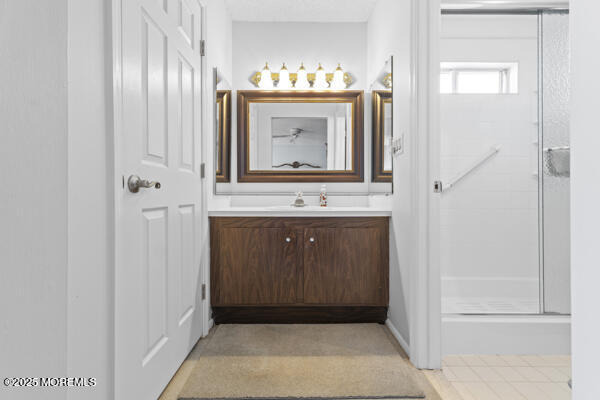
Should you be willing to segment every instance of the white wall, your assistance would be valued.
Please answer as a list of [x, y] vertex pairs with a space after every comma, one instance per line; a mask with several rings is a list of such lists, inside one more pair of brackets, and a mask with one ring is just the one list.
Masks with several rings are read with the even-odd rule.
[[408, 314], [409, 277], [413, 245], [412, 231], [411, 230], [413, 219], [411, 202], [413, 186], [411, 161], [413, 156], [409, 151], [412, 138], [409, 133], [410, 119], [411, 73], [411, 0], [378, 0], [367, 24], [367, 81], [373, 81], [391, 54], [394, 58], [393, 73], [394, 82], [393, 95], [393, 138], [404, 137], [404, 153], [394, 159], [393, 188], [394, 186], [392, 220], [390, 226], [390, 300], [388, 317], [406, 343], [410, 345]]
[[600, 210], [599, 206], [600, 187], [596, 184], [600, 175], [600, 165], [598, 161], [598, 150], [600, 146], [600, 135], [598, 135], [598, 93], [600, 93], [600, 55], [594, 51], [600, 44], [600, 31], [597, 18], [600, 13], [600, 3], [596, 0], [571, 0], [571, 55], [572, 59], [571, 130], [572, 161], [571, 172], [571, 205], [572, 283], [571, 287], [572, 299], [572, 330], [573, 400], [594, 400], [600, 398], [600, 381], [597, 375], [600, 352], [600, 321], [598, 307], [600, 300], [598, 285], [600, 281], [600, 271], [598, 257], [598, 228], [600, 224]]
[[332, 72], [340, 62], [343, 68], [355, 78], [355, 82], [349, 89], [365, 90], [368, 86], [366, 71], [367, 61], [365, 57], [366, 49], [366, 23], [323, 23], [301, 22], [246, 22], [234, 21], [233, 26], [233, 87], [237, 90], [257, 89], [249, 79], [255, 72], [261, 70], [267, 61], [273, 72], [278, 72], [284, 61], [291, 72], [296, 72], [302, 61], [309, 72], [316, 71], [319, 61], [327, 72]]
[[500, 146], [499, 152], [441, 196], [440, 205], [441, 244], [440, 255], [442, 279], [443, 312], [502, 313], [520, 312], [535, 313], [539, 311], [538, 197], [538, 182], [535, 173], [538, 169], [537, 82], [537, 16], [444, 15], [442, 19], [441, 62], [518, 62], [518, 94], [449, 94], [441, 95], [441, 175], [443, 183], [447, 183], [488, 152], [492, 146]]
[[[320, 61], [325, 71], [332, 72], [340, 62], [343, 68], [352, 75], [355, 81], [349, 89], [367, 90], [371, 81], [367, 77], [367, 66], [370, 62], [367, 56], [367, 23], [265, 22], [247, 22], [233, 21], [232, 86], [234, 90], [247, 90], [257, 89], [250, 79], [255, 72], [261, 70], [267, 61], [273, 72], [278, 71], [284, 61], [291, 72], [295, 72], [302, 61], [308, 71], [315, 71]], [[220, 183], [217, 185], [219, 194], [238, 193], [285, 193], [281, 200], [287, 203], [298, 189], [306, 193], [318, 193], [322, 183], [237, 183], [237, 139], [236, 122], [232, 126], [231, 184]], [[364, 165], [365, 183], [327, 183], [328, 192], [331, 196], [337, 193], [353, 193], [364, 197], [369, 193], [385, 193], [390, 191], [390, 185], [385, 183], [371, 183], [371, 103], [370, 94], [365, 93], [364, 146], [365, 150]], [[234, 91], [232, 105], [232, 121], [236, 120], [236, 92]], [[373, 61], [378, 69], [382, 68], [387, 55]], [[366, 198], [356, 198], [352, 200], [357, 204], [367, 202]], [[248, 204], [253, 199], [245, 197], [244, 204]]]
[[[65, 376], [67, 372], [67, 228], [67, 6], [67, 0], [43, 1], [23, 0], [2, 2], [0, 30], [0, 120], [2, 124], [0, 139], [0, 173], [2, 184], [0, 188], [0, 316], [0, 377]], [[0, 398], [21, 399], [62, 399], [65, 395], [65, 389], [38, 391], [0, 386]]]
[[67, 347], [68, 361], [67, 376], [94, 376], [98, 382], [96, 388], [69, 388], [68, 399], [80, 399], [84, 392], [86, 400], [101, 400], [113, 397], [113, 343], [114, 327], [113, 323], [114, 241], [113, 235], [114, 223], [113, 205], [114, 199], [114, 184], [119, 185], [119, 179], [113, 179], [112, 77], [111, 3], [103, 0], [70, 0], [68, 6], [68, 173], [68, 272]]
[[[204, 192], [203, 210], [216, 206], [220, 203], [227, 204], [227, 199], [222, 196], [215, 196], [215, 156], [216, 102], [215, 83], [213, 77], [213, 69], [217, 68], [219, 75], [231, 86], [232, 78], [232, 21], [224, 1], [220, 0], [206, 0], [202, 2], [205, 6], [204, 11], [206, 50], [205, 62], [206, 84], [204, 91], [204, 97], [205, 101], [203, 118], [202, 151], [206, 169]], [[209, 283], [210, 257], [210, 246], [209, 227], [207, 222], [203, 236], [202, 254], [205, 282]], [[209, 301], [206, 301], [203, 315], [210, 315]], [[210, 285], [207, 283], [207, 298], [210, 299]], [[208, 334], [209, 327], [207, 323], [204, 334]], [[235, 154], [232, 149], [231, 158]]]
[[[218, 68], [220, 72], [230, 85], [232, 84], [233, 74], [232, 49], [232, 21], [228, 11], [223, 1], [219, 0], [204, 0], [205, 6], [206, 39], [207, 43], [206, 54], [209, 73], [213, 67]], [[212, 81], [209, 89], [213, 90]]]
[[[85, 376], [97, 378], [98, 387], [68, 390], [68, 398], [80, 398], [84, 389], [86, 399], [106, 399], [112, 396], [112, 296], [110, 291], [112, 268], [110, 236], [112, 189], [109, 106], [111, 100], [110, 3], [100, 0], [71, 1], [24, 1], [3, 3], [2, 15], [11, 16], [2, 20], [2, 62], [0, 69], [3, 96], [1, 109], [4, 135], [0, 135], [2, 153], [2, 226], [0, 242], [3, 276], [0, 282], [0, 307], [3, 317], [3, 327], [0, 334], [1, 376]], [[11, 390], [2, 385], [0, 397], [15, 399], [65, 399], [67, 388]]]
[[215, 168], [215, 131], [216, 127], [215, 83], [213, 79], [213, 69], [216, 68], [223, 81], [223, 85], [231, 87], [233, 74], [232, 49], [232, 21], [224, 2], [219, 0], [206, 0], [205, 9], [206, 56], [205, 61], [207, 77], [207, 86], [204, 91], [207, 102], [205, 106], [206, 131], [203, 137], [203, 152], [206, 165], [206, 179], [207, 197], [210, 205], [220, 199], [214, 197]]

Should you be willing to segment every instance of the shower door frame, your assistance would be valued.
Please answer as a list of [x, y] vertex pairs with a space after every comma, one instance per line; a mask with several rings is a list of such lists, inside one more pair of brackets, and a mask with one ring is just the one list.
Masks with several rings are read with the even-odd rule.
[[537, 10], [537, 19], [538, 53], [537, 57], [538, 65], [538, 94], [537, 98], [538, 102], [537, 118], [538, 126], [538, 134], [537, 138], [538, 142], [538, 232], [538, 267], [539, 271], [538, 292], [539, 299], [538, 310], [538, 315], [543, 315], [545, 307], [544, 276], [544, 208], [544, 199], [543, 158], [543, 87], [543, 53], [542, 10]]

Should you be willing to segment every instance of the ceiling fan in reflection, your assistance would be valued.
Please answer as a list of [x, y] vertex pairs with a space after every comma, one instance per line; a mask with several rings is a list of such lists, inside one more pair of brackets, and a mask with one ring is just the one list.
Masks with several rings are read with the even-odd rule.
[[323, 168], [321, 166], [308, 163], [302, 163], [298, 161], [295, 161], [291, 163], [285, 163], [278, 165], [274, 165], [271, 167], [276, 168], [280, 168], [288, 166], [297, 169], [304, 166], [317, 169]]
[[[308, 130], [301, 128], [290, 128], [288, 133], [284, 134], [274, 135], [271, 137], [276, 138], [281, 138], [290, 137], [290, 143], [295, 143], [296, 139], [298, 139], [302, 133], [314, 133], [314, 131]], [[282, 133], [285, 132], [284, 130]]]

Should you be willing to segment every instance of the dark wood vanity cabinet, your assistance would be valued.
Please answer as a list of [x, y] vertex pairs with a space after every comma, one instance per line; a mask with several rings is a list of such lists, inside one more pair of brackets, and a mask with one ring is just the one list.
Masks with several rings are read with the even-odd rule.
[[219, 236], [217, 252], [218, 269], [212, 270], [218, 278], [218, 285], [213, 288], [213, 304], [246, 305], [275, 304], [292, 304], [297, 302], [297, 278], [299, 262], [294, 234], [283, 228], [259, 227], [224, 227], [215, 233]]
[[235, 323], [354, 322], [385, 322], [388, 302], [389, 249], [388, 217], [333, 217], [323, 218], [301, 217], [211, 217], [211, 301], [215, 323]]

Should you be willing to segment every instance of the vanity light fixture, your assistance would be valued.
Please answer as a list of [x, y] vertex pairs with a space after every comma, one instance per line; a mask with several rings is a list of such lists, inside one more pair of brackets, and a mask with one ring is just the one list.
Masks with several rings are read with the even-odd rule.
[[338, 63], [338, 66], [334, 72], [333, 76], [333, 80], [331, 82], [331, 88], [337, 90], [345, 89], [346, 88], [346, 84], [344, 81], [344, 73], [341, 67], [341, 63]]
[[296, 73], [290, 73], [284, 62], [280, 72], [271, 72], [267, 63], [261, 71], [254, 74], [250, 80], [253, 84], [261, 89], [276, 89], [288, 90], [292, 88], [300, 90], [314, 89], [321, 90], [329, 89], [338, 90], [342, 90], [348, 88], [353, 82], [352, 76], [348, 73], [342, 70], [340, 63], [333, 73], [327, 73], [319, 62], [318, 69], [313, 73], [308, 73], [302, 62], [301, 65]]
[[319, 62], [318, 68], [315, 74], [315, 80], [313, 84], [313, 88], [321, 90], [326, 89], [330, 86], [329, 85], [326, 79], [326, 75], [325, 71]]
[[290, 74], [284, 62], [279, 73], [279, 80], [277, 86], [278, 89], [282, 89], [284, 90], [291, 89], [292, 87], [292, 83], [290, 80]]
[[297, 89], [306, 89], [310, 88], [310, 84], [308, 80], [308, 77], [307, 72], [302, 62], [301, 65], [297, 73], [296, 80], [294, 87]]
[[273, 81], [272, 77], [271, 72], [268, 66], [268, 63], [265, 63], [265, 66], [262, 71], [260, 75], [261, 75], [258, 85], [261, 89], [272, 89], [273, 87]]

